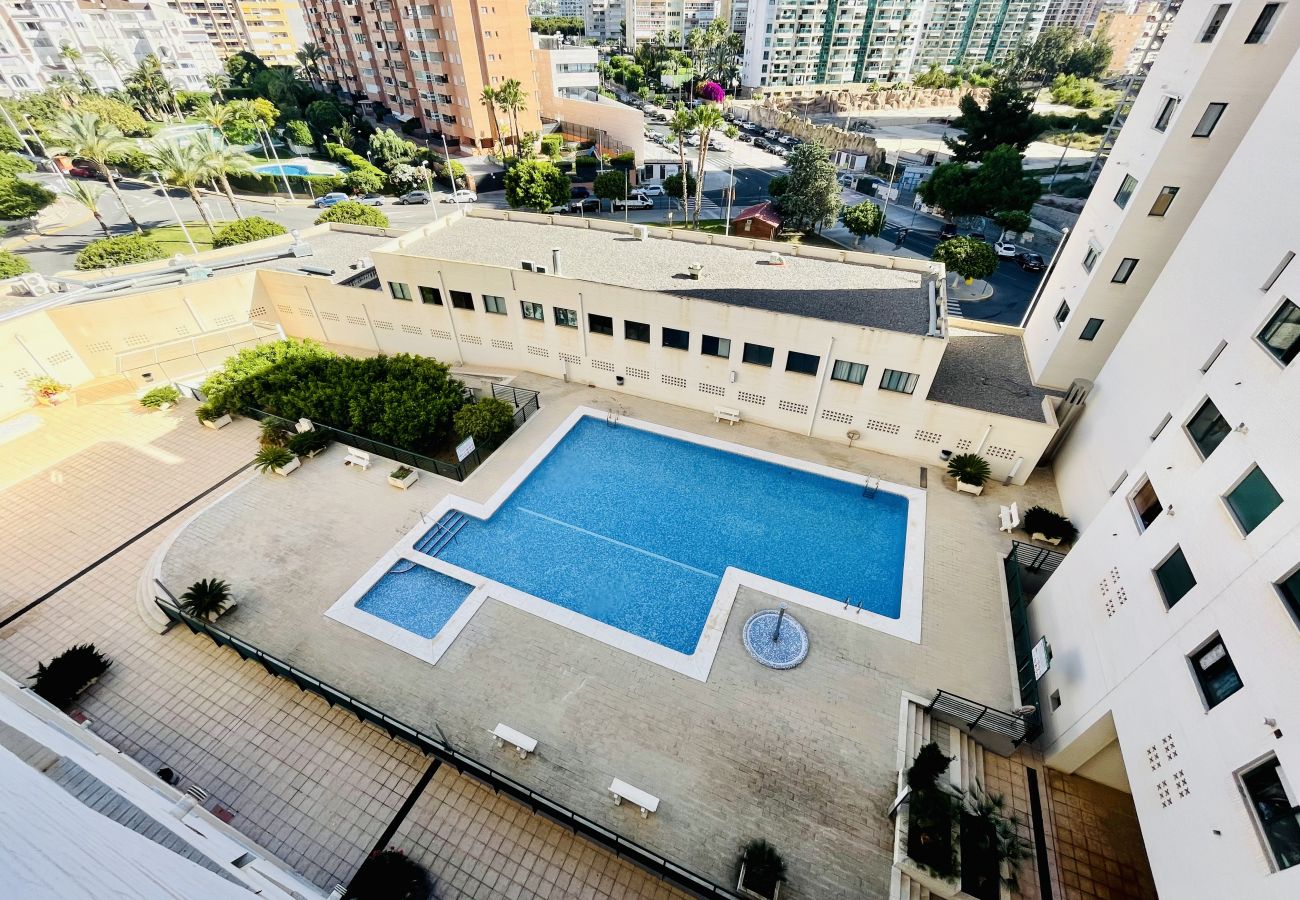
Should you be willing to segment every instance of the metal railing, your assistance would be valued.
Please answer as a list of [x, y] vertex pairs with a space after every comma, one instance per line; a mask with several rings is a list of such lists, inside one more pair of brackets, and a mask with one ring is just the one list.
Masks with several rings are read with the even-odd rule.
[[[1022, 704], [1035, 707], [1035, 712], [1024, 717], [1026, 731], [1024, 739], [1028, 741], [1036, 740], [1043, 731], [1040, 696], [1032, 662], [1032, 640], [1029, 628], [1027, 609], [1028, 603], [1021, 582], [1021, 564], [1016, 556], [1019, 548], [1029, 546], [1013, 541], [1013, 552], [1004, 558], [1004, 570], [1006, 581], [1018, 686]], [[1041, 548], [1028, 548], [1034, 551]]]
[[541, 815], [680, 888], [700, 897], [739, 900], [736, 893], [692, 871], [534, 791], [502, 773], [456, 750], [440, 733], [436, 738], [397, 719], [225, 631], [206, 621], [189, 615], [175, 605], [167, 588], [155, 578], [155, 585], [164, 596], [155, 595], [155, 602], [172, 623], [185, 625], [192, 633], [205, 635], [218, 646], [232, 649], [244, 660], [257, 661], [269, 674], [289, 679], [301, 690], [317, 694], [331, 706], [347, 710], [359, 719], [382, 729], [393, 739], [402, 741], [454, 768], [458, 773], [475, 778], [496, 793], [503, 794]]
[[1010, 756], [1019, 745], [1027, 739], [1027, 721], [1018, 714], [1003, 711], [947, 691], [938, 690], [927, 710], [932, 717], [956, 726], [976, 737], [986, 748], [1005, 756]]
[[1018, 541], [1013, 541], [1010, 557], [1027, 571], [1045, 576], [1049, 575], [1056, 570], [1065, 557], [1065, 553]]
[[491, 389], [493, 398], [509, 402], [515, 407], [514, 422], [513, 430], [517, 430], [535, 413], [540, 409], [540, 394], [536, 391], [512, 386], [493, 383]]
[[372, 266], [347, 277], [339, 282], [340, 286], [371, 290], [379, 290], [381, 285], [376, 268]]

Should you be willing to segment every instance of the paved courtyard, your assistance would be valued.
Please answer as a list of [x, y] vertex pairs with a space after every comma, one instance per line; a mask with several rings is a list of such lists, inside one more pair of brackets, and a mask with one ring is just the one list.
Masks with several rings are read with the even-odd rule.
[[[703, 684], [490, 599], [434, 667], [323, 616], [323, 612], [446, 492], [483, 501], [576, 405], [615, 406], [627, 415], [917, 486], [921, 465], [748, 424], [731, 429], [698, 412], [530, 376], [519, 383], [543, 390], [543, 410], [464, 485], [427, 477], [405, 493], [388, 487], [379, 466], [365, 473], [344, 468], [337, 446], [289, 478], [258, 477], [212, 506], [177, 538], [163, 565], [163, 581], [175, 591], [202, 577], [227, 577], [241, 601], [221, 626], [418, 728], [445, 735], [458, 748], [608, 827], [720, 882], [729, 880], [738, 848], [747, 838], [765, 836], [784, 853], [790, 866], [790, 897], [884, 897], [891, 865], [892, 825], [884, 813], [893, 797], [900, 692], [929, 694], [942, 687], [1006, 709], [1015, 704], [997, 559], [1007, 543], [997, 530], [997, 505], [1008, 502], [1058, 504], [1049, 480], [1037, 478], [1024, 488], [991, 486], [980, 499], [954, 493], [937, 466], [929, 469], [922, 641], [920, 646], [802, 608], [795, 611], [809, 630], [813, 651], [802, 667], [782, 674], [759, 668], [744, 652], [738, 631], [750, 612], [773, 601], [753, 590], [741, 590], [708, 681]], [[660, 796], [659, 814], [643, 821], [629, 807], [613, 808], [605, 789], [615, 776]], [[500, 720], [540, 739], [539, 752], [524, 762], [494, 747], [489, 732]]]

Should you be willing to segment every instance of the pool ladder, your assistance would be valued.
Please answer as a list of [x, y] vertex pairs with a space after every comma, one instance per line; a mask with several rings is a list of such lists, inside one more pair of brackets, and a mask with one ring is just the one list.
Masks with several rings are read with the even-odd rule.
[[843, 611], [848, 611], [852, 605], [855, 610], [855, 615], [861, 613], [863, 600], [860, 600], [855, 603], [851, 597], [847, 597], [844, 603]]
[[429, 556], [436, 557], [455, 537], [468, 521], [468, 517], [458, 510], [450, 510], [441, 517], [431, 530], [414, 545], [415, 550]]
[[874, 497], [879, 487], [879, 479], [868, 475], [866, 478], [863, 488], [862, 496], [866, 498]]

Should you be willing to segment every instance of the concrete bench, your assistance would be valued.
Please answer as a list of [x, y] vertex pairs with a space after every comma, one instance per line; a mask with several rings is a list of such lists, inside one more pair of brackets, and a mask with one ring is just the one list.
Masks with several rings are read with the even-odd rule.
[[526, 759], [528, 755], [536, 750], [537, 740], [502, 723], [498, 723], [492, 733], [499, 748], [508, 743], [514, 746], [521, 759]]
[[1020, 523], [1019, 511], [1017, 503], [1012, 503], [1009, 507], [1005, 506], [1000, 507], [999, 513], [1000, 525], [1000, 531], [1011, 533]]
[[730, 424], [741, 423], [741, 414], [739, 410], [722, 407], [715, 407], [715, 422], [726, 420]]
[[609, 788], [616, 806], [621, 804], [624, 799], [638, 806], [642, 818], [647, 818], [650, 813], [656, 812], [659, 804], [659, 799], [645, 791], [624, 782], [618, 779], [614, 779]]
[[347, 451], [347, 455], [344, 461], [345, 466], [353, 466], [367, 471], [371, 464], [371, 458], [370, 454], [348, 446]]

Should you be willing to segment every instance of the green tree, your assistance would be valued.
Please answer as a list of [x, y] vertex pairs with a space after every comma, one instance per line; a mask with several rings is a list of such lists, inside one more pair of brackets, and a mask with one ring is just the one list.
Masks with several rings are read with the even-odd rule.
[[91, 212], [103, 232], [107, 236], [111, 234], [110, 230], [100, 210], [100, 204], [104, 189], [95, 184], [82, 181], [69, 181], [66, 193], [69, 197]]
[[1031, 224], [1031, 217], [1027, 212], [1016, 210], [1004, 210], [996, 213], [993, 217], [995, 222], [1006, 232], [1021, 233], [1029, 231]]
[[944, 264], [950, 272], [954, 272], [969, 282], [976, 278], [985, 279], [992, 275], [997, 269], [998, 260], [995, 252], [986, 242], [967, 237], [955, 237], [939, 244], [932, 255], [931, 260]]
[[694, 109], [695, 125], [699, 132], [698, 158], [696, 171], [700, 174], [695, 191], [694, 221], [697, 227], [702, 204], [703, 182], [707, 172], [706, 164], [712, 132], [725, 126], [725, 120], [719, 107], [712, 103], [704, 103]]
[[319, 86], [323, 86], [325, 82], [321, 64], [329, 59], [328, 51], [322, 46], [313, 42], [305, 42], [300, 49], [296, 51], [295, 56], [300, 65], [303, 76], [313, 84]]
[[[679, 102], [668, 122], [668, 134], [676, 146], [679, 162], [679, 172], [685, 174], [687, 178], [678, 178], [678, 185], [681, 190], [682, 208], [684, 212], [689, 209], [688, 194], [694, 194], [696, 186], [687, 182], [694, 182], [694, 177], [690, 175], [686, 161], [685, 140], [695, 129], [695, 118], [683, 103]], [[676, 189], [670, 192], [676, 195]]]
[[454, 415], [454, 424], [457, 434], [462, 438], [473, 437], [476, 445], [483, 449], [493, 449], [510, 435], [514, 427], [514, 409], [511, 404], [496, 398], [484, 398], [461, 407]]
[[77, 105], [78, 112], [92, 112], [98, 114], [101, 119], [115, 126], [126, 136], [146, 136], [151, 132], [143, 117], [129, 104], [112, 98], [94, 95], [89, 95], [80, 99]]
[[285, 234], [287, 230], [281, 225], [259, 216], [250, 216], [228, 224], [218, 231], [213, 241], [213, 248], [222, 248], [247, 243]]
[[241, 51], [226, 59], [225, 69], [231, 87], [238, 88], [248, 88], [255, 77], [267, 69], [266, 64], [256, 55], [247, 51]]
[[619, 170], [610, 169], [597, 176], [593, 183], [593, 191], [598, 198], [605, 200], [625, 199], [627, 195], [627, 174]]
[[981, 164], [975, 171], [971, 180], [972, 192], [979, 207], [978, 214], [985, 215], [998, 211], [1015, 211], [1028, 212], [1041, 195], [1042, 185], [1038, 178], [1024, 174], [1021, 155], [1012, 147], [1004, 145], [996, 148], [985, 155]]
[[966, 94], [958, 104], [962, 115], [953, 123], [965, 130], [962, 136], [945, 138], [945, 142], [954, 155], [954, 160], [959, 163], [979, 161], [988, 152], [1001, 145], [1009, 145], [1022, 153], [1040, 130], [1032, 117], [1032, 97], [1009, 78], [1000, 78], [992, 86], [987, 104], [982, 108], [971, 94]]
[[[346, 124], [341, 106], [336, 101], [328, 99], [312, 101], [306, 108], [304, 115], [306, 121], [317, 133], [324, 135]], [[344, 142], [347, 146], [351, 145], [351, 140]]]
[[32, 267], [26, 259], [8, 251], [0, 250], [0, 279], [9, 279], [32, 271]]
[[1073, 49], [1064, 69], [1065, 73], [1082, 78], [1094, 79], [1102, 77], [1108, 69], [1113, 55], [1113, 47], [1104, 35], [1098, 38], [1080, 41]]
[[373, 168], [356, 168], [347, 173], [345, 180], [348, 190], [354, 194], [366, 194], [382, 191], [384, 187], [384, 178], [381, 172]]
[[917, 192], [928, 206], [942, 208], [949, 216], [960, 216], [979, 215], [984, 211], [981, 202], [975, 195], [972, 188], [974, 170], [960, 163], [953, 162], [938, 165], [928, 179], [920, 185]]
[[321, 224], [330, 222], [385, 228], [389, 227], [389, 218], [378, 209], [350, 200], [333, 205], [316, 218], [315, 224]]
[[156, 169], [164, 182], [183, 188], [196, 207], [210, 234], [215, 234], [215, 227], [208, 210], [204, 204], [198, 190], [200, 183], [212, 175], [205, 149], [196, 141], [186, 144], [175, 141], [161, 141], [154, 144], [151, 156]]
[[844, 208], [841, 213], [841, 220], [847, 229], [855, 235], [855, 245], [859, 244], [862, 237], [869, 236], [875, 237], [879, 235], [885, 223], [885, 218], [882, 209], [869, 201], [865, 201], [858, 205]]
[[370, 136], [369, 143], [370, 157], [374, 164], [389, 173], [399, 164], [410, 164], [418, 154], [418, 147], [412, 142], [404, 139], [392, 130], [378, 130]]
[[567, 203], [570, 195], [570, 180], [554, 164], [546, 160], [532, 159], [515, 162], [506, 172], [504, 178], [507, 204], [513, 208], [525, 208], [542, 211]]
[[191, 142], [190, 147], [203, 166], [206, 177], [211, 178], [218, 182], [224, 195], [238, 217], [243, 215], [237, 203], [228, 179], [229, 175], [249, 174], [259, 161], [241, 148], [224, 142], [210, 132], [196, 134]]
[[302, 146], [311, 146], [315, 143], [311, 131], [306, 122], [299, 120], [290, 120], [284, 124], [284, 134], [291, 144]]
[[153, 53], [143, 59], [125, 80], [125, 91], [138, 109], [151, 118], [158, 120], [165, 118], [176, 105], [172, 86], [168, 80], [160, 59]]
[[34, 172], [37, 168], [31, 161], [12, 152], [2, 152], [0, 156], [0, 178], [12, 178], [20, 174]]
[[16, 178], [2, 178], [0, 182], [0, 220], [13, 220], [33, 217], [56, 200], [56, 194], [39, 184]]
[[796, 231], [819, 230], [824, 225], [833, 223], [843, 205], [835, 167], [830, 161], [826, 148], [816, 141], [800, 145], [789, 154], [788, 163], [790, 170], [788, 191], [782, 196], [780, 205], [785, 227]]
[[520, 82], [515, 79], [507, 79], [496, 92], [496, 102], [499, 109], [506, 113], [511, 126], [511, 133], [514, 140], [516, 157], [520, 157], [522, 144], [520, 137], [519, 114], [527, 108], [526, 95]]
[[666, 194], [675, 197], [685, 192], [688, 196], [694, 193], [696, 186], [696, 180], [694, 175], [688, 174], [686, 177], [686, 185], [681, 184], [683, 180], [681, 174], [675, 174], [665, 178], [663, 184]]
[[505, 154], [497, 112], [497, 95], [495, 89], [485, 84], [480, 95], [480, 101], [486, 108], [488, 112], [490, 130], [493, 138], [493, 149], [495, 154], [500, 156], [504, 160]]
[[769, 196], [778, 201], [779, 207], [779, 199], [789, 191], [789, 175], [778, 175], [772, 177], [769, 181], [767, 189]]
[[95, 270], [139, 263], [167, 258], [168, 253], [156, 240], [135, 234], [104, 238], [91, 242], [78, 253], [74, 261], [74, 267], [78, 270]]
[[90, 160], [105, 177], [106, 182], [137, 233], [142, 233], [141, 226], [126, 204], [109, 163], [109, 159], [123, 155], [135, 149], [135, 144], [126, 138], [118, 128], [103, 120], [94, 112], [71, 112], [63, 115], [55, 121], [45, 136], [52, 152], [60, 152]]

